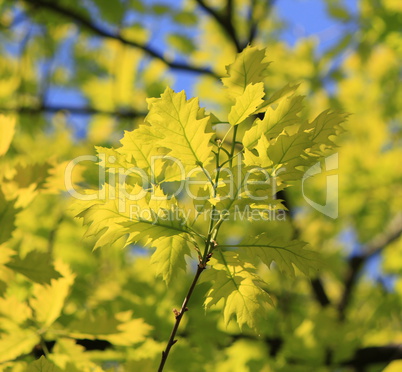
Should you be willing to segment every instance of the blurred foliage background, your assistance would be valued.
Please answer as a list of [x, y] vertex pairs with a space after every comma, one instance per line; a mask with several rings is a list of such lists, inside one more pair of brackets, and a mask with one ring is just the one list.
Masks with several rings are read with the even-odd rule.
[[[286, 190], [285, 197], [291, 216], [281, 228], [289, 236], [296, 234], [322, 254], [324, 264], [316, 278], [286, 278], [274, 269], [264, 273], [276, 303], [258, 334], [239, 331], [235, 325], [223, 327], [219, 309], [205, 313], [202, 307], [206, 287], [199, 285], [166, 369], [170, 371], [377, 371], [396, 372], [402, 370], [402, 239], [402, 109], [402, 3], [398, 0], [319, 0], [312, 1], [217, 0], [149, 1], [141, 0], [0, 0], [0, 120], [0, 371], [33, 371], [51, 367], [63, 371], [154, 371], [173, 323], [172, 308], [179, 306], [191, 279], [191, 270], [167, 287], [160, 278], [156, 278], [149, 262], [149, 252], [137, 247], [122, 252], [117, 241], [113, 247], [92, 252], [93, 241], [82, 238], [84, 230], [72, 212], [63, 174], [69, 161], [80, 155], [95, 154], [94, 146], [117, 145], [125, 130], [131, 130], [142, 122], [147, 111], [146, 97], [158, 97], [168, 84], [176, 90], [185, 89], [188, 97], [200, 96], [201, 105], [219, 112], [227, 112], [227, 101], [219, 87], [226, 66], [248, 44], [268, 48], [272, 62], [266, 88], [269, 93], [289, 83], [300, 83], [309, 117], [329, 107], [352, 113], [339, 146], [339, 217], [333, 220], [312, 209], [302, 197], [300, 184]], [[98, 170], [91, 161], [74, 167], [74, 182], [78, 185], [97, 185]], [[226, 231], [227, 237], [275, 231], [279, 222], [254, 224], [253, 231], [239, 223]], [[331, 174], [324, 172], [307, 186], [309, 198], [325, 201], [325, 176]], [[299, 29], [303, 18], [308, 27]], [[37, 360], [43, 354], [49, 358]]]

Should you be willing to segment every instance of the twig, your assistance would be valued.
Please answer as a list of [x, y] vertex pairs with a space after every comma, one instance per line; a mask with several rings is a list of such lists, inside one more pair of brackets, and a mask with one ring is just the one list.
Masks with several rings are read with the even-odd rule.
[[205, 268], [205, 266], [202, 266], [201, 263], [197, 266], [197, 271], [180, 310], [181, 311], [174, 311], [176, 320], [169, 339], [167, 345], [165, 349], [162, 353], [162, 358], [157, 372], [162, 372], [165, 364], [167, 360], [170, 350], [177, 341], [175, 338], [178, 329], [182, 318], [184, 314], [188, 309], [187, 306], [192, 294], [195, 287], [202, 272]]
[[226, 10], [226, 16], [224, 16], [213, 9], [206, 4], [204, 0], [196, 0], [200, 7], [207, 13], [215, 19], [222, 29], [231, 40], [236, 48], [237, 52], [241, 52], [242, 48], [240, 44], [234, 27], [232, 21], [232, 10], [233, 8], [231, 0], [228, 0]]
[[59, 105], [55, 105], [43, 104], [36, 107], [28, 107], [24, 106], [11, 108], [4, 107], [0, 107], [0, 112], [13, 112], [23, 114], [39, 114], [43, 112], [52, 113], [63, 112], [75, 114], [86, 115], [92, 115], [97, 114], [115, 116], [122, 118], [133, 118], [142, 117], [146, 116], [146, 113], [133, 110], [108, 111], [100, 110], [93, 107], [79, 107]]

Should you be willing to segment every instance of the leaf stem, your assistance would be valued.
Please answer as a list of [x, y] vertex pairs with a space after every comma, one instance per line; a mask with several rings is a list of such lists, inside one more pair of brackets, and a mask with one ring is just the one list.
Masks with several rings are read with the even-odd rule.
[[234, 126], [234, 128], [232, 142], [231, 148], [229, 161], [230, 167], [232, 167], [232, 162], [235, 149], [236, 142], [236, 138], [238, 127], [239, 126]]

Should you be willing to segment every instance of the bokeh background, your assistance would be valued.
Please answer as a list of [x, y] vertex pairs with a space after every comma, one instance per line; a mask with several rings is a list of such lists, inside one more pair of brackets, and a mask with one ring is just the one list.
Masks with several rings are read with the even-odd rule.
[[[323, 256], [323, 266], [317, 277], [290, 279], [273, 270], [264, 274], [278, 305], [267, 314], [270, 320], [257, 335], [221, 325], [219, 308], [205, 314], [202, 305], [205, 287], [198, 286], [194, 302], [167, 371], [376, 371], [397, 372], [402, 370], [402, 299], [402, 217], [402, 86], [402, 2], [398, 0], [191, 0], [175, 1], [121, 0], [0, 0], [0, 117], [0, 370], [23, 371], [42, 354], [63, 371], [153, 371], [172, 325], [171, 308], [179, 306], [191, 277], [191, 267], [167, 288], [149, 264], [150, 251], [137, 247], [122, 251], [118, 245], [92, 253], [93, 240], [83, 238], [84, 231], [71, 208], [71, 201], [64, 185], [64, 171], [70, 160], [81, 155], [96, 154], [94, 146], [118, 146], [124, 130], [132, 130], [145, 119], [148, 97], [158, 97], [168, 85], [177, 91], [185, 90], [187, 97], [199, 97], [201, 106], [218, 114], [228, 112], [227, 97], [222, 95], [220, 77], [225, 76], [225, 68], [247, 44], [267, 48], [271, 64], [265, 87], [269, 94], [289, 83], [301, 83], [299, 90], [305, 95], [306, 118], [311, 118], [328, 107], [350, 113], [345, 133], [338, 139], [339, 169], [339, 218], [331, 219], [308, 206], [297, 184], [283, 195], [290, 210], [288, 234], [295, 233]], [[74, 180], [78, 186], [91, 187], [97, 184], [97, 167], [89, 162], [75, 166]], [[310, 199], [325, 201], [325, 171], [307, 186]], [[240, 224], [232, 229], [239, 235], [275, 230], [275, 223], [269, 226], [255, 225], [251, 231]]]

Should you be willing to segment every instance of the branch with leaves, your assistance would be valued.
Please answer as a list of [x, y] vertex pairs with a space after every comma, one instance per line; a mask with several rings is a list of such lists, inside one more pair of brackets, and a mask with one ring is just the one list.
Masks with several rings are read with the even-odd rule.
[[[259, 321], [265, 318], [267, 306], [272, 303], [266, 283], [258, 273], [258, 267], [262, 264], [270, 267], [273, 260], [281, 271], [293, 277], [296, 273], [295, 268], [307, 275], [319, 265], [316, 253], [305, 248], [305, 243], [279, 236], [263, 234], [255, 237], [244, 237], [237, 245], [219, 241], [219, 230], [231, 213], [244, 213], [251, 205], [260, 219], [270, 211], [280, 211], [284, 208], [274, 195], [278, 189], [284, 189], [291, 181], [302, 177], [300, 166], [308, 167], [316, 162], [322, 147], [331, 147], [333, 143], [328, 137], [337, 134], [345, 118], [344, 114], [326, 111], [310, 122], [302, 121], [298, 115], [302, 109], [302, 98], [296, 94], [297, 87], [287, 86], [266, 100], [263, 81], [268, 65], [265, 50], [247, 47], [237, 58], [233, 64], [227, 67], [228, 76], [221, 80], [232, 103], [226, 122], [227, 132], [219, 139], [211, 124], [222, 123], [214, 114], [208, 115], [199, 107], [197, 99], [186, 100], [184, 92], [176, 93], [168, 87], [159, 99], [149, 99], [149, 112], [143, 125], [131, 132], [126, 132], [118, 149], [97, 148], [99, 154], [113, 155], [113, 164], [106, 159], [104, 165], [111, 170], [136, 168], [141, 171], [141, 177], [119, 178], [119, 184], [105, 183], [104, 188], [108, 197], [78, 202], [79, 215], [88, 227], [87, 234], [97, 236], [96, 248], [106, 246], [117, 239], [125, 238], [125, 245], [138, 244], [156, 248], [151, 259], [160, 275], [169, 283], [179, 270], [187, 267], [183, 256], [194, 254], [198, 256], [198, 266], [192, 283], [180, 310], [175, 310], [175, 322], [158, 371], [162, 371], [172, 347], [176, 342], [176, 334], [196, 284], [200, 279], [211, 284], [205, 303], [206, 309], [215, 306], [223, 299], [223, 314], [226, 325], [234, 318], [241, 328], [257, 329]], [[179, 194], [163, 185], [173, 182], [185, 183], [187, 195]], [[250, 127], [241, 134], [239, 130], [247, 121]], [[265, 112], [263, 121], [255, 117], [258, 112]], [[228, 144], [225, 140], [231, 134], [232, 139]], [[240, 150], [236, 150], [236, 144], [241, 144]], [[155, 156], [160, 162], [155, 164]]]

